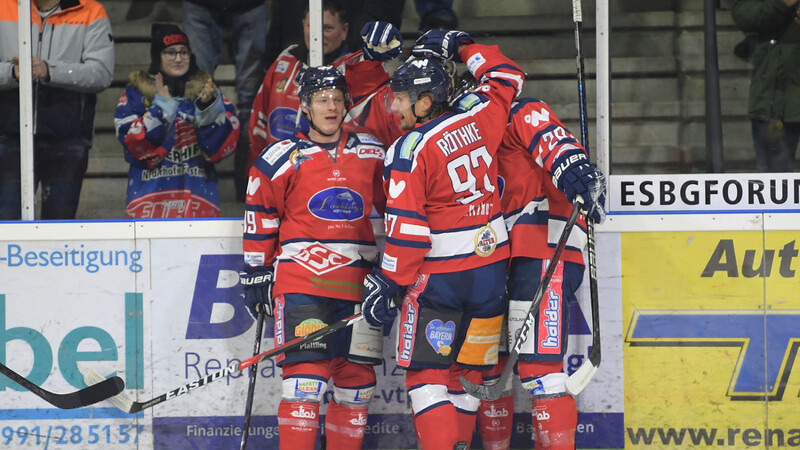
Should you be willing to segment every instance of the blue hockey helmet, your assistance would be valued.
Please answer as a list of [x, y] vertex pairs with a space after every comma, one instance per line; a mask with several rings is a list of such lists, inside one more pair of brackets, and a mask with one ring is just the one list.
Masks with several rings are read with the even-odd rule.
[[338, 89], [342, 91], [347, 105], [351, 103], [344, 76], [332, 66], [321, 66], [317, 67], [307, 67], [301, 77], [298, 92], [298, 96], [304, 106], [308, 107], [313, 93], [320, 90], [329, 89]]
[[428, 57], [410, 59], [397, 68], [390, 79], [390, 87], [393, 92], [403, 92], [408, 93], [410, 103], [415, 103], [423, 92], [430, 92], [433, 98], [433, 104], [447, 104], [452, 84], [452, 75], [439, 59]]

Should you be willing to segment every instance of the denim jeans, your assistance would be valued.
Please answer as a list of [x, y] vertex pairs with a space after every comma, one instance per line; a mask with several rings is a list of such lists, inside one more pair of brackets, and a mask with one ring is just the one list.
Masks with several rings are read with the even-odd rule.
[[458, 19], [452, 7], [454, 0], [415, 0], [415, 9], [420, 18], [419, 31], [423, 32], [444, 22], [450, 24], [454, 27], [458, 25]]
[[[87, 170], [90, 144], [82, 140], [63, 141], [39, 137], [34, 137], [34, 186], [42, 185], [41, 220], [74, 219], [77, 211], [83, 178]], [[20, 152], [19, 136], [0, 136], [0, 220], [17, 220], [21, 219]]]
[[237, 98], [236, 106], [240, 120], [244, 113], [248, 117], [254, 99], [266, 73], [264, 57], [265, 52], [268, 14], [266, 2], [246, 12], [214, 11], [183, 0], [182, 5], [182, 22], [183, 30], [189, 38], [192, 52], [200, 69], [213, 75], [221, 59], [223, 43], [223, 34], [226, 29], [229, 34], [229, 42], [228, 51], [235, 65], [235, 79]]
[[252, 104], [266, 72], [266, 63], [265, 59], [268, 13], [266, 2], [248, 11], [238, 12], [219, 10], [211, 10], [187, 1], [182, 1], [182, 18], [183, 30], [189, 38], [192, 52], [200, 69], [213, 75], [221, 59], [223, 43], [223, 34], [226, 29], [229, 35], [228, 52], [235, 63], [235, 81], [237, 97], [236, 108], [241, 132], [234, 159], [234, 181], [236, 197], [239, 201], [244, 201], [247, 178], [245, 170], [249, 149], [248, 127]]
[[752, 131], [756, 163], [756, 171], [761, 172], [793, 172], [795, 159], [798, 143], [800, 139], [800, 123], [782, 123], [752, 119]]

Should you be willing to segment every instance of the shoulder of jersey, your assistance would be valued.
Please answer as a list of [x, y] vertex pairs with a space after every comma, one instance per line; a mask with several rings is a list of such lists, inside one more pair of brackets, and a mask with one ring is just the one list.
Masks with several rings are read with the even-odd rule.
[[386, 166], [391, 165], [395, 168], [398, 168], [398, 165], [407, 165], [409, 169], [414, 156], [423, 138], [422, 127], [419, 127], [397, 139], [393, 144], [389, 151], [386, 161]]
[[360, 159], [377, 159], [384, 160], [386, 153], [383, 143], [374, 136], [368, 133], [351, 133], [344, 150], [344, 154], [353, 153]]
[[520, 98], [512, 104], [511, 111], [512, 115], [518, 111], [527, 107], [538, 106], [536, 105], [544, 106], [548, 105], [543, 101], [535, 98], [529, 97], [524, 98]]
[[256, 162], [257, 165], [262, 166], [275, 166], [280, 164], [287, 158], [288, 158], [292, 150], [298, 147], [298, 142], [291, 139], [286, 139], [275, 143], [274, 143], [265, 148], [265, 149], [261, 154]]
[[475, 93], [469, 92], [463, 94], [455, 100], [453, 105], [455, 112], [465, 112], [470, 110], [477, 105], [488, 100], [482, 95]]
[[352, 133], [357, 139], [361, 144], [374, 145], [383, 147], [385, 145], [378, 138], [373, 135], [368, 133], [359, 132], [357, 133]]

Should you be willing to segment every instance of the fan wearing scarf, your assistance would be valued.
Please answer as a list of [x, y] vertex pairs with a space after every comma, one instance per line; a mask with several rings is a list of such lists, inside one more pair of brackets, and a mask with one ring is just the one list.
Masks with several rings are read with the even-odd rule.
[[130, 74], [129, 83], [119, 101], [115, 116], [116, 134], [123, 146], [125, 159], [130, 164], [126, 213], [127, 218], [171, 218], [216, 217], [220, 215], [218, 183], [214, 164], [234, 153], [240, 131], [235, 109], [213, 82], [211, 76], [198, 68], [187, 37], [176, 25], [155, 23], [151, 30], [151, 63], [147, 71], [137, 70]]

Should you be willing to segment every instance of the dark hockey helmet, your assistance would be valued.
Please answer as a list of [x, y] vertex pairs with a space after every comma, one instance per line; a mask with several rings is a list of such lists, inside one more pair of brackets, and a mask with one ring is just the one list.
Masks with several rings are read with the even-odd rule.
[[473, 90], [479, 86], [479, 83], [474, 76], [469, 70], [464, 70], [457, 78], [454, 84], [450, 98], [450, 103], [453, 104], [465, 93]]
[[298, 96], [304, 106], [308, 107], [313, 93], [320, 90], [329, 89], [338, 89], [342, 91], [344, 95], [346, 105], [351, 105], [351, 100], [347, 90], [344, 76], [332, 66], [320, 66], [318, 67], [308, 67], [304, 72], [300, 80], [300, 85], [298, 91]]
[[409, 94], [409, 100], [412, 104], [416, 102], [422, 93], [429, 92], [433, 95], [434, 104], [447, 103], [452, 85], [452, 76], [439, 59], [435, 58], [424, 57], [410, 59], [397, 68], [390, 79], [390, 87], [393, 92], [405, 92]]

